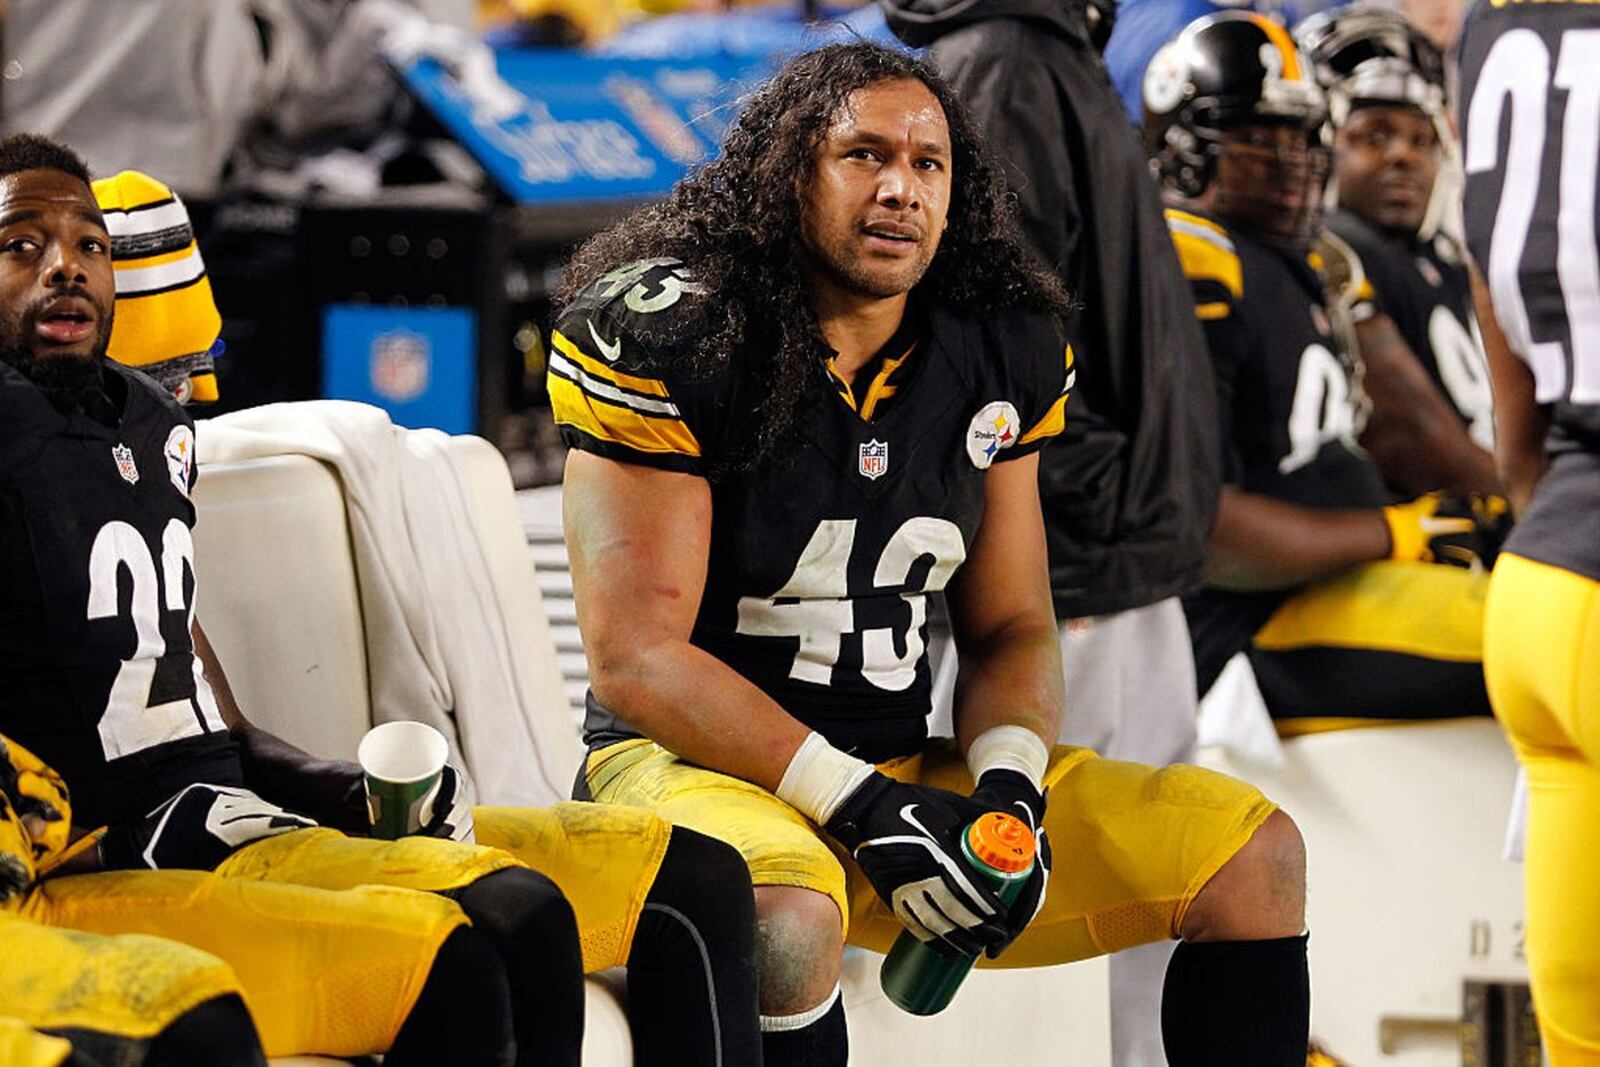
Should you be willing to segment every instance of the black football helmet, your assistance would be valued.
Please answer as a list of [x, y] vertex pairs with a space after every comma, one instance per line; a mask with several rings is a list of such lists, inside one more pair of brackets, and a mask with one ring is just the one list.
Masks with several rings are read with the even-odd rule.
[[1434, 121], [1443, 139], [1447, 133], [1445, 63], [1441, 52], [1398, 11], [1363, 2], [1321, 11], [1305, 19], [1294, 30], [1294, 38], [1313, 63], [1317, 79], [1327, 94], [1330, 118], [1338, 128], [1353, 109], [1367, 104], [1408, 105], [1420, 109]]
[[[1192, 23], [1154, 55], [1146, 70], [1143, 87], [1145, 145], [1167, 189], [1191, 200], [1216, 187], [1212, 208], [1228, 222], [1288, 237], [1306, 238], [1316, 229], [1328, 163], [1325, 98], [1308, 62], [1286, 29], [1268, 17], [1255, 12], [1232, 10], [1207, 15]], [[1236, 166], [1219, 167], [1225, 156]], [[1264, 128], [1279, 135], [1265, 137]]]

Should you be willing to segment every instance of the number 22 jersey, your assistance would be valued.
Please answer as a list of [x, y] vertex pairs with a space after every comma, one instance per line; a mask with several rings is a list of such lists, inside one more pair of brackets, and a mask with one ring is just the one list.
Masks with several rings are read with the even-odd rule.
[[63, 415], [20, 372], [0, 364], [0, 597], [0, 732], [17, 739], [60, 772], [71, 788], [75, 820], [85, 827], [139, 818], [193, 781], [237, 786], [242, 780], [237, 749], [224, 728], [193, 651], [189, 630], [194, 602], [193, 505], [188, 498], [195, 474], [193, 424], [172, 399], [141, 374], [105, 361], [106, 392], [122, 409], [117, 426], [106, 426], [81, 414]]
[[[982, 519], [984, 474], [991, 465], [1031, 453], [1062, 428], [1072, 357], [1056, 324], [1047, 317], [1016, 309], [970, 318], [936, 306], [907, 314], [907, 326], [849, 387], [829, 374], [832, 388], [804, 413], [792, 447], [752, 470], [732, 469], [752, 440], [761, 390], [748, 350], [737, 352], [725, 367], [699, 373], [685, 369], [710, 294], [702, 293], [682, 263], [656, 259], [622, 268], [590, 284], [557, 323], [548, 380], [555, 418], [568, 445], [612, 459], [710, 477], [713, 505], [707, 579], [691, 641], [734, 669], [830, 742], [871, 761], [914, 752], [926, 736], [930, 681], [926, 649], [927, 595], [942, 590], [964, 560]], [[591, 695], [585, 733], [591, 746], [638, 735], [621, 717], [600, 706]], [[664, 332], [684, 340], [654, 352], [638, 338]], [[671, 331], [651, 329], [650, 316], [672, 316]]]

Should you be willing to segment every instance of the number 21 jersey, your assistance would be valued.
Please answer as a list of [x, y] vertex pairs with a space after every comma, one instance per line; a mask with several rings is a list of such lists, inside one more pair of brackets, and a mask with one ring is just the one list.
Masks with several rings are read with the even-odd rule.
[[1468, 244], [1489, 286], [1497, 318], [1511, 347], [1532, 371], [1537, 401], [1549, 410], [1551, 465], [1506, 546], [1510, 551], [1600, 580], [1600, 215], [1596, 215], [1600, 162], [1600, 11], [1585, 3], [1550, 2], [1537, 4], [1473, 4], [1461, 41], [1462, 132], [1466, 175], [1465, 212]]
[[[691, 351], [708, 300], [681, 264], [661, 259], [625, 267], [596, 281], [578, 297], [557, 324], [548, 380], [555, 417], [569, 446], [613, 459], [700, 475], [711, 480], [712, 514], [707, 579], [691, 640], [761, 688], [781, 706], [836, 745], [872, 761], [908, 754], [925, 739], [930, 683], [926, 649], [927, 594], [942, 590], [965, 559], [982, 518], [984, 476], [990, 465], [1032, 453], [1062, 428], [1071, 356], [1055, 323], [1022, 309], [971, 318], [934, 306], [907, 315], [908, 327], [885, 350], [876, 375], [865, 369], [850, 387], [833, 377], [784, 454], [751, 470], [737, 469], [744, 449], [750, 448], [763, 390], [746, 349], [723, 367], [695, 373]], [[586, 734], [592, 745], [636, 734], [591, 697]], [[651, 315], [671, 321], [672, 351], [649, 349], [638, 337], [659, 335]]]

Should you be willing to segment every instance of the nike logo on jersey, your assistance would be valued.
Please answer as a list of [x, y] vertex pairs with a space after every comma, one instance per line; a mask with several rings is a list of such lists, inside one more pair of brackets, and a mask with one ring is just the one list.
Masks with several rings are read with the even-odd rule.
[[621, 350], [620, 341], [614, 341], [609, 344], [601, 338], [591, 321], [587, 325], [592, 338], [600, 354], [607, 362], [614, 363], [620, 358]]

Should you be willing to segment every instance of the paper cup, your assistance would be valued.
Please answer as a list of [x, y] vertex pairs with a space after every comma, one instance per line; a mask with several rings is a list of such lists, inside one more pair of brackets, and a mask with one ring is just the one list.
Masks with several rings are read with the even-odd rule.
[[358, 748], [358, 760], [363, 769], [369, 816], [374, 837], [393, 840], [417, 832], [431, 813], [433, 795], [437, 790], [449, 751], [445, 737], [430, 725], [416, 722], [390, 722], [375, 727], [364, 736]]

